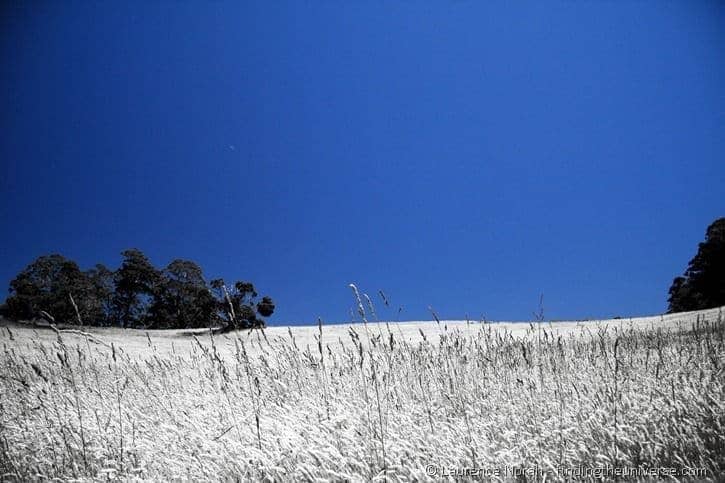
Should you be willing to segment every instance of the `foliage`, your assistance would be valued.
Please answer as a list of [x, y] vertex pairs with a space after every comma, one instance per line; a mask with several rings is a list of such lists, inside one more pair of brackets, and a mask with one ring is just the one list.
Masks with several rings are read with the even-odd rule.
[[[157, 270], [146, 256], [139, 249], [130, 249], [122, 252], [123, 261], [119, 269], [113, 272], [101, 263], [83, 273], [76, 263], [57, 254], [38, 257], [10, 282], [10, 295], [2, 311], [9, 317], [16, 320], [28, 320], [40, 317], [42, 312], [47, 312], [58, 322], [89, 325], [117, 325], [122, 327], [171, 328], [213, 327], [221, 324], [224, 330], [243, 329], [264, 326], [263, 317], [270, 317], [274, 309], [272, 299], [266, 296], [255, 306], [256, 290], [251, 282], [236, 282], [229, 293], [222, 279], [214, 279], [208, 286], [200, 266], [191, 260], [175, 259], [162, 270]], [[230, 309], [234, 316], [229, 317]]]
[[264, 317], [268, 317], [272, 315], [275, 309], [275, 305], [272, 299], [268, 296], [264, 296], [261, 301], [257, 305], [257, 309], [258, 313]]
[[122, 327], [137, 326], [147, 322], [152, 299], [157, 290], [160, 279], [160, 275], [143, 253], [137, 249], [130, 249], [121, 253], [124, 258], [121, 267], [115, 272], [115, 292], [113, 300], [114, 313], [117, 321]]
[[258, 294], [252, 282], [236, 281], [231, 290], [227, 288], [223, 279], [215, 279], [211, 283], [217, 294], [217, 305], [219, 312], [226, 314], [227, 324], [224, 330], [247, 329], [265, 326], [265, 321], [257, 316], [270, 317], [275, 309], [271, 297], [264, 296], [261, 302], [255, 305], [255, 300]]
[[[18, 274], [10, 283], [10, 296], [7, 301], [10, 318], [25, 319], [34, 317], [42, 310], [46, 311], [63, 320], [77, 320], [77, 316], [71, 300], [71, 295], [82, 300], [87, 300], [86, 295], [93, 291], [90, 283], [78, 267], [76, 263], [58, 254], [54, 254], [40, 257]], [[92, 305], [87, 303], [81, 303], [78, 307], [81, 318], [89, 318], [95, 315]]]
[[113, 298], [115, 290], [114, 279], [114, 273], [103, 264], [96, 264], [95, 267], [84, 272], [90, 284], [90, 291], [82, 301], [91, 307], [94, 315], [90, 320], [95, 325], [107, 325], [112, 322], [113, 306]]
[[200, 325], [207, 325], [217, 321], [217, 303], [206, 284], [200, 267], [192, 261], [178, 259], [171, 262], [162, 272], [154, 292], [154, 301], [150, 309], [151, 315], [150, 319], [154, 328], [175, 328], [194, 327]]
[[675, 277], [669, 291], [669, 312], [675, 312], [696, 310], [717, 307], [725, 305], [725, 218], [718, 218], [707, 229], [705, 241], [699, 244], [698, 251], [689, 263], [688, 267], [683, 276]]

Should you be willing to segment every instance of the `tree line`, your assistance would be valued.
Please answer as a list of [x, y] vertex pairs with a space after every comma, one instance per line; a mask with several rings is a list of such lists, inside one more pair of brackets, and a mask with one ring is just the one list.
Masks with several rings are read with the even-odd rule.
[[699, 244], [697, 252], [690, 261], [683, 275], [675, 278], [669, 290], [669, 312], [680, 312], [719, 307], [725, 305], [725, 218], [718, 218], [707, 228], [705, 240]]
[[3, 308], [4, 315], [15, 320], [30, 320], [42, 317], [65, 323], [96, 326], [116, 326], [126, 328], [169, 329], [207, 327], [219, 327], [223, 330], [245, 329], [265, 326], [265, 318], [273, 314], [276, 305], [270, 297], [264, 295], [258, 302], [256, 288], [251, 282], [238, 281], [228, 286], [223, 279], [215, 279], [207, 283], [199, 266], [192, 260], [175, 259], [162, 269], [157, 269], [139, 249], [130, 249], [122, 252], [122, 264], [114, 271], [99, 263], [89, 270], [81, 271], [77, 263], [58, 254], [40, 256], [19, 273], [10, 283], [9, 295]]

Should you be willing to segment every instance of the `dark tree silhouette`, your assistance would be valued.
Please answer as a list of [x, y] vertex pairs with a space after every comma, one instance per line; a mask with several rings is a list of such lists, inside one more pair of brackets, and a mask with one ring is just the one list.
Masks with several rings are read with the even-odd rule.
[[257, 311], [260, 315], [264, 317], [268, 317], [272, 315], [275, 309], [275, 305], [272, 299], [268, 296], [264, 296], [261, 301], [257, 305]]
[[265, 320], [257, 316], [266, 317], [271, 316], [274, 309], [274, 304], [269, 296], [263, 297], [261, 303], [255, 304], [255, 299], [258, 295], [253, 284], [249, 282], [239, 281], [235, 283], [231, 289], [227, 288], [223, 279], [216, 279], [211, 281], [210, 285], [215, 290], [217, 298], [217, 308], [219, 313], [225, 315], [218, 320], [226, 320], [226, 325], [220, 329], [224, 332], [234, 330], [262, 327], [266, 325]]
[[[9, 316], [16, 319], [30, 319], [39, 317], [41, 311], [49, 312], [57, 321], [77, 322], [77, 315], [71, 299], [82, 301], [92, 289], [92, 285], [85, 275], [81, 272], [76, 263], [58, 254], [53, 254], [39, 257], [16, 276], [10, 283], [10, 296], [7, 301]], [[92, 309], [88, 304], [81, 303], [77, 305], [82, 319], [94, 316]]]
[[80, 300], [80, 304], [87, 305], [88, 309], [91, 314], [87, 322], [93, 325], [108, 325], [111, 321], [113, 305], [112, 306], [114, 291], [114, 273], [102, 264], [98, 264], [93, 268], [84, 272], [84, 273], [90, 284], [90, 291]]
[[725, 218], [718, 218], [708, 228], [706, 234], [705, 241], [699, 244], [697, 253], [690, 261], [684, 275], [674, 279], [669, 291], [669, 312], [675, 312], [695, 310], [717, 307], [725, 305]]
[[122, 327], [129, 327], [138, 326], [147, 322], [150, 308], [161, 277], [145, 255], [139, 249], [130, 249], [121, 253], [124, 258], [121, 266], [116, 272], [114, 277], [115, 283], [115, 291], [113, 299], [114, 320]]
[[0, 315], [17, 320], [29, 320], [43, 317], [59, 323], [93, 325], [117, 324], [122, 327], [171, 328], [216, 327], [221, 331], [262, 327], [266, 324], [263, 317], [272, 316], [275, 306], [271, 298], [266, 296], [256, 304], [257, 293], [253, 283], [238, 281], [229, 290], [222, 279], [216, 279], [207, 284], [200, 266], [189, 260], [175, 259], [159, 272], [139, 249], [130, 249], [122, 252], [123, 259], [121, 267], [115, 272], [100, 264], [82, 273], [76, 263], [58, 254], [41, 256], [25, 268], [10, 282], [10, 296], [2, 306]]
[[173, 261], [162, 271], [160, 280], [154, 293], [154, 300], [150, 310], [150, 318], [153, 328], [180, 328], [209, 326], [217, 321], [216, 313], [217, 309], [216, 302], [205, 282], [201, 268], [193, 261], [177, 259]]

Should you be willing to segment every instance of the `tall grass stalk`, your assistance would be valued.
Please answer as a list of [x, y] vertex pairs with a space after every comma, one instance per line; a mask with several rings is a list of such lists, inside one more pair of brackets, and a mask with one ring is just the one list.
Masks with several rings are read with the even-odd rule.
[[396, 329], [379, 324], [366, 319], [382, 316], [368, 305], [361, 316], [368, 330], [355, 326], [278, 329], [227, 337], [211, 334], [153, 333], [92, 330], [88, 335], [28, 327], [0, 331], [0, 473], [8, 481], [58, 480], [249, 481], [357, 481], [364, 480], [427, 481], [426, 465], [432, 463], [448, 467], [517, 468], [539, 466], [548, 480], [563, 481], [555, 467], [632, 467], [705, 469], [705, 473], [678, 478], [716, 481], [725, 471], [725, 324], [718, 310], [640, 322], [560, 326], [555, 324], [509, 328], [494, 324], [438, 322]]

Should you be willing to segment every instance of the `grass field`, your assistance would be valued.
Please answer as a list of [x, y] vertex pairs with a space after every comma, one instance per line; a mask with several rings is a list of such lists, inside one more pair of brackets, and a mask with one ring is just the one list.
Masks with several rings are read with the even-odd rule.
[[[564, 480], [568, 471], [593, 479], [614, 479], [614, 471], [623, 471], [626, 479], [653, 479], [652, 472], [671, 472], [674, 480], [719, 479], [725, 474], [725, 323], [721, 309], [693, 313], [595, 322], [498, 324], [460, 321], [355, 324], [313, 327], [272, 327], [264, 331], [213, 336], [203, 331], [149, 331], [94, 329], [87, 335], [6, 324], [0, 331], [0, 472], [5, 480], [266, 480], [270, 481], [483, 479], [487, 480]], [[635, 467], [651, 473], [627, 474]]]

